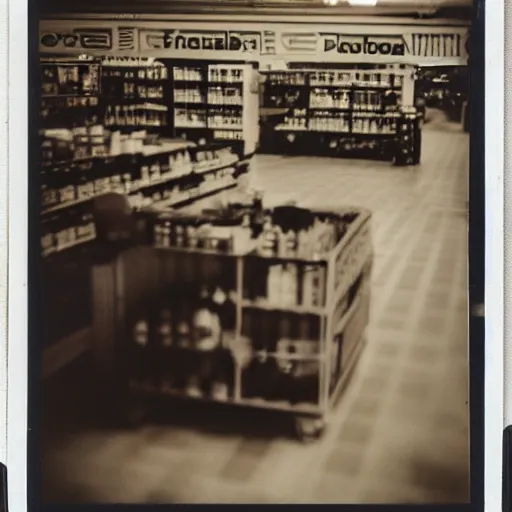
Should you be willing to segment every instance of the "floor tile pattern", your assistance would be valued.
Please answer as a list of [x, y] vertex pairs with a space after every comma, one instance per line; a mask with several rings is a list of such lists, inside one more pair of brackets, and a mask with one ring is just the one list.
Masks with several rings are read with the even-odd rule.
[[467, 348], [467, 208], [468, 136], [455, 127], [436, 123], [424, 127], [422, 164], [417, 167], [393, 168], [389, 163], [300, 157], [256, 156], [255, 165], [270, 204], [289, 198], [309, 206], [332, 207], [342, 204], [365, 206], [373, 211], [373, 231], [375, 252], [371, 322], [366, 350], [321, 442], [304, 446], [288, 436], [287, 419], [254, 411], [197, 410], [186, 405], [167, 414], [166, 419], [136, 430], [121, 430], [84, 417], [87, 405], [56, 401], [54, 407], [61, 411], [65, 404], [82, 418], [79, 422], [62, 423], [46, 436], [43, 457], [46, 499], [60, 501], [182, 503], [448, 503], [468, 501], [468, 371]]

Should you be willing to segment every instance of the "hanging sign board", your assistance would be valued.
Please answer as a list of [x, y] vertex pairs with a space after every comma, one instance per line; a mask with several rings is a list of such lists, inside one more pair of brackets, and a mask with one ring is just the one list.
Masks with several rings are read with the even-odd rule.
[[259, 61], [268, 64], [271, 60], [312, 62], [383, 63], [430, 65], [467, 65], [467, 27], [451, 27], [404, 25], [400, 26], [392, 25], [305, 24], [299, 25], [272, 23], [261, 24], [242, 22], [229, 23], [233, 30], [226, 30], [223, 23], [192, 21], [168, 22], [140, 21], [128, 23], [103, 20], [47, 20], [40, 23], [39, 51], [46, 53], [74, 54], [78, 52], [146, 57]]
[[343, 55], [358, 55], [363, 57], [370, 56], [395, 56], [403, 57], [406, 53], [406, 45], [403, 36], [386, 36], [352, 35], [321, 33], [320, 35], [322, 46], [321, 50], [325, 53], [334, 52]]

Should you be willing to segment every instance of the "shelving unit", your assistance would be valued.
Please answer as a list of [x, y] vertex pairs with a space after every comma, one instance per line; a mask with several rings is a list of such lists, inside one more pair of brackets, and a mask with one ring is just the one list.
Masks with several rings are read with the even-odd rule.
[[253, 155], [259, 138], [257, 73], [250, 64], [214, 64], [203, 61], [182, 61], [139, 59], [107, 58], [102, 61], [102, 84], [106, 126], [127, 133], [143, 128], [167, 136], [182, 137], [200, 144], [215, 142], [223, 143], [227, 141], [241, 148], [239, 156]]
[[[102, 309], [101, 325], [110, 324], [108, 331], [116, 333], [113, 349], [119, 362], [117, 378], [126, 384], [129, 417], [144, 410], [149, 396], [165, 396], [282, 411], [295, 415], [298, 436], [305, 441], [318, 437], [327, 423], [330, 412], [364, 345], [365, 329], [369, 317], [370, 283], [372, 256], [370, 212], [352, 208], [335, 212], [313, 212], [319, 216], [346, 223], [332, 250], [309, 259], [261, 256], [252, 241], [235, 251], [229, 245], [197, 246], [198, 236], [179, 224], [179, 218], [164, 219], [155, 227], [156, 247], [136, 247], [124, 252], [115, 263], [97, 274], [97, 280], [103, 280], [107, 272], [116, 274], [117, 287]], [[223, 327], [218, 349], [184, 349], [181, 340], [184, 332], [178, 319], [169, 332], [174, 341], [167, 348], [159, 345], [160, 327], [148, 327], [145, 332], [150, 344], [133, 344], [141, 333], [139, 323], [133, 323], [144, 311], [155, 320], [159, 313], [155, 297], [168, 297], [165, 302], [179, 318], [188, 318], [192, 301], [189, 291], [200, 284], [216, 282], [220, 279], [225, 286], [232, 305], [232, 323]], [[268, 287], [272, 279], [270, 268], [275, 265], [290, 265], [292, 260], [299, 276], [303, 276], [304, 269], [323, 269], [316, 290], [319, 306], [303, 305], [300, 288], [307, 278], [296, 277], [297, 297], [286, 305], [268, 299], [259, 301], [253, 299], [255, 282], [251, 277], [256, 270], [260, 276], [267, 275]], [[217, 394], [215, 384], [207, 393], [180, 387], [189, 359], [207, 357], [212, 372], [212, 357], [221, 357], [223, 393]], [[180, 292], [175, 296], [171, 289]]]
[[[210, 149], [203, 149], [187, 143], [174, 142], [162, 145], [160, 151], [149, 155], [138, 154], [104, 158], [92, 158], [76, 162], [64, 163], [48, 168], [48, 176], [43, 193], [43, 205], [42, 216], [45, 222], [42, 239], [42, 249], [45, 256], [64, 250], [69, 247], [94, 240], [95, 229], [91, 202], [96, 198], [107, 193], [116, 192], [127, 196], [133, 207], [142, 208], [151, 205], [155, 207], [166, 206], [180, 206], [207, 194], [234, 186], [236, 182], [236, 167], [239, 160], [238, 156], [232, 152], [230, 147]], [[70, 222], [62, 225], [62, 229], [51, 231], [56, 222], [62, 224], [62, 217], [68, 218]], [[77, 213], [82, 215], [85, 225], [76, 222]], [[68, 195], [61, 194], [64, 188]], [[77, 173], [80, 177], [76, 184]]]
[[172, 101], [169, 96], [170, 88], [169, 70], [163, 62], [146, 59], [127, 59], [107, 58], [102, 60], [102, 99], [104, 111], [104, 123], [107, 128], [128, 132], [138, 129], [156, 129], [163, 135], [171, 135], [172, 129], [169, 120]]
[[254, 154], [259, 137], [258, 114], [259, 102], [257, 86], [257, 73], [251, 65], [223, 64], [203, 64], [173, 64], [174, 124], [176, 136], [185, 136], [188, 140], [202, 141], [237, 141], [243, 143], [243, 155]]
[[263, 107], [287, 110], [278, 123], [267, 131], [263, 151], [296, 154], [319, 154], [337, 156], [360, 153], [364, 157], [374, 156], [379, 153], [385, 158], [392, 160], [396, 150], [397, 124], [402, 117], [401, 102], [406, 76], [398, 71], [380, 70], [292, 70], [265, 72]]

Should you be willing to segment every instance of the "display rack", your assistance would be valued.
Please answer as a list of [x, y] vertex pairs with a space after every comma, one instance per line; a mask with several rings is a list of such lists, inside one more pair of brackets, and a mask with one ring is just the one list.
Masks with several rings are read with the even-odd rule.
[[[142, 419], [150, 396], [165, 396], [276, 410], [293, 414], [296, 420], [297, 436], [306, 441], [321, 435], [339, 395], [363, 347], [369, 310], [372, 251], [370, 213], [364, 210], [348, 208], [335, 212], [313, 212], [314, 219], [330, 233], [323, 249], [313, 249], [301, 235], [293, 245], [284, 240], [291, 232], [284, 232], [273, 248], [268, 246], [268, 221], [263, 222], [262, 231], [256, 240], [247, 235], [246, 215], [235, 226], [225, 218], [218, 227], [200, 218], [165, 216], [149, 224], [154, 246], [133, 248], [121, 254], [113, 266], [98, 272], [96, 281], [101, 287], [107, 272], [115, 274], [117, 286], [110, 299], [101, 294], [103, 316], [98, 327], [98, 349], [105, 360], [102, 330], [115, 334], [115, 351], [111, 357], [117, 361], [118, 378], [127, 384], [128, 416], [133, 421]], [[215, 325], [205, 303], [218, 305], [220, 322]], [[214, 291], [211, 301], [203, 293], [210, 285]], [[205, 332], [200, 345], [189, 342]], [[193, 386], [186, 380], [195, 379]]]
[[251, 65], [233, 64], [184, 63], [172, 65], [175, 134], [196, 141], [238, 141], [243, 143], [243, 155], [252, 155], [255, 151], [259, 136], [258, 111], [259, 103], [257, 84], [257, 73]]
[[264, 137], [263, 151], [294, 154], [313, 154], [339, 156], [359, 154], [364, 157], [380, 156], [386, 159], [393, 159], [396, 151], [397, 127], [402, 117], [401, 104], [404, 85], [404, 75], [397, 70], [289, 70], [265, 72], [263, 103], [264, 108], [286, 109], [278, 123], [270, 127]]
[[113, 192], [126, 196], [133, 208], [182, 206], [203, 196], [235, 185], [238, 157], [229, 146], [212, 148], [195, 146], [191, 143], [177, 141], [164, 143], [158, 146], [145, 147], [145, 152], [105, 157], [94, 157], [52, 165], [44, 169], [45, 179], [42, 216], [43, 228], [41, 240], [43, 256], [48, 256], [94, 240], [96, 235], [92, 203], [94, 199]]
[[137, 59], [108, 57], [102, 61], [102, 97], [105, 113], [105, 126], [129, 133], [137, 129], [145, 128], [167, 136], [181, 137], [200, 144], [214, 142], [229, 142], [241, 148], [239, 156], [252, 155], [255, 151], [259, 136], [258, 129], [258, 98], [256, 84], [257, 74], [251, 65], [239, 64], [215, 64], [202, 61], [173, 61], [166, 59]]
[[110, 57], [102, 60], [101, 76], [102, 86], [102, 98], [105, 120], [104, 124], [108, 129], [129, 132], [142, 129], [155, 130], [162, 135], [172, 135], [171, 109], [172, 102], [169, 72], [168, 67], [162, 62], [151, 59], [118, 58]]

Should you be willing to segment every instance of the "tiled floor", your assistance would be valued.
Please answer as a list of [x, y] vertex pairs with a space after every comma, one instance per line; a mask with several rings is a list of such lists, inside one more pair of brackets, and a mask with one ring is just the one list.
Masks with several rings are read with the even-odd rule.
[[253, 411], [232, 411], [184, 406], [140, 430], [119, 430], [93, 420], [79, 398], [53, 404], [58, 409], [67, 408], [69, 421], [61, 424], [46, 436], [43, 456], [46, 497], [51, 500], [105, 502], [230, 503], [404, 503], [465, 502], [468, 498], [468, 391], [466, 275], [467, 247], [466, 184], [468, 165], [468, 135], [436, 118], [424, 128], [422, 165], [414, 168], [395, 168], [387, 163], [311, 158], [257, 157], [255, 164], [270, 203], [290, 196], [307, 205], [327, 207], [342, 204], [364, 205], [373, 211], [375, 258], [371, 321], [367, 348], [321, 442], [304, 446], [287, 436], [286, 419]]

